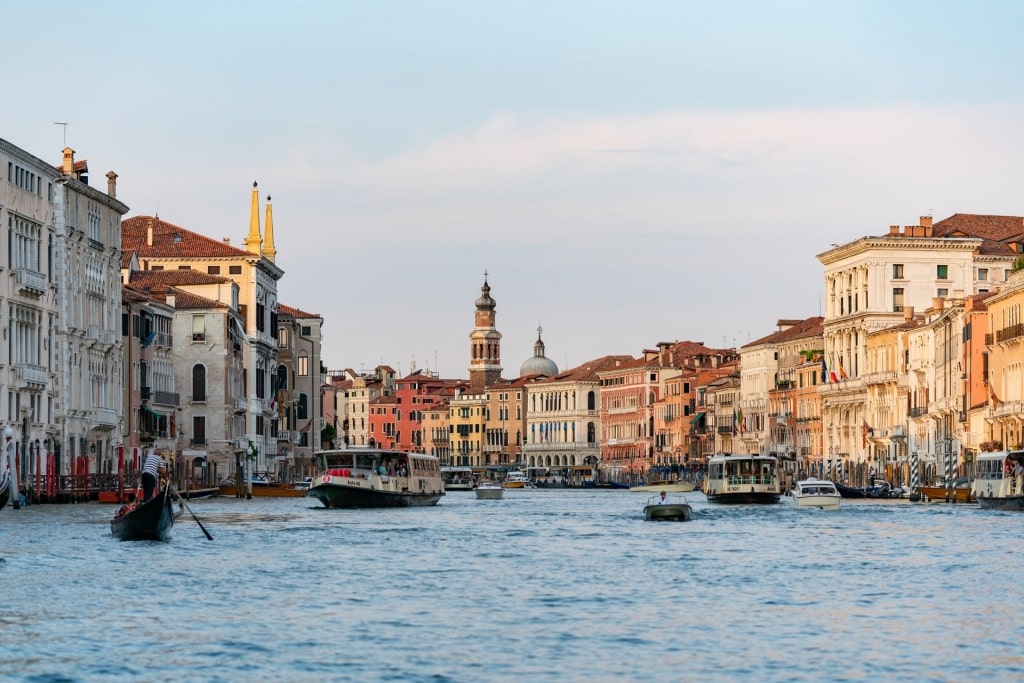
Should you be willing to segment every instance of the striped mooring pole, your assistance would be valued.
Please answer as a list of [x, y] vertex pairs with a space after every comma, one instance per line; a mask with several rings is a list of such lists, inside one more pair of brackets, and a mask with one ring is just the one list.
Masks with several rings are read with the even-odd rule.
[[920, 478], [918, 452], [915, 450], [911, 452], [911, 460], [910, 483], [911, 492], [915, 491], [919, 488]]

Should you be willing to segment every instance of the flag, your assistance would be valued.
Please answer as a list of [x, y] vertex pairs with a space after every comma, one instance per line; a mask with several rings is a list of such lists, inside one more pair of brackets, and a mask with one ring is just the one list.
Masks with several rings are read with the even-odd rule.
[[741, 408], [737, 407], [735, 413], [736, 423], [739, 434], [742, 436], [744, 431], [743, 420], [743, 414]]
[[271, 412], [277, 412], [279, 404], [278, 397], [281, 391], [283, 391], [286, 387], [286, 378], [280, 375], [277, 375], [275, 384], [269, 406]]
[[831, 383], [839, 383], [839, 380], [835, 371], [831, 370], [829, 374]]
[[991, 394], [991, 398], [994, 406], [997, 407], [1001, 403], [1002, 403], [995, 393], [994, 387], [990, 387]]
[[849, 379], [847, 374], [840, 360], [836, 362], [838, 362], [839, 375], [842, 380], [845, 380]]
[[824, 385], [828, 383], [827, 370], [826, 362], [824, 358], [822, 358], [821, 363], [821, 381]]
[[862, 425], [862, 448], [866, 448], [868, 434], [872, 431], [865, 419]]

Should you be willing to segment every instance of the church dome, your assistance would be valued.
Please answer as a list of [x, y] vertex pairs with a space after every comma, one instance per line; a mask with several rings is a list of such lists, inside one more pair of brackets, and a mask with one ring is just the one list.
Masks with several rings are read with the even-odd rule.
[[520, 370], [520, 377], [532, 375], [544, 375], [550, 377], [554, 376], [558, 374], [558, 369], [556, 363], [545, 356], [545, 346], [541, 338], [542, 328], [538, 327], [538, 338], [534, 345], [534, 355], [522, 363]]

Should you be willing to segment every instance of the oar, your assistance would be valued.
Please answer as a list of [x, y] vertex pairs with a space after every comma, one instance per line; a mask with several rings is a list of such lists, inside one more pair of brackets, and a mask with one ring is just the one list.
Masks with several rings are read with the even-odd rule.
[[208, 540], [212, 541], [213, 539], [212, 535], [206, 529], [192, 510], [184, 501], [184, 499], [178, 490], [174, 489], [179, 501], [190, 514], [205, 535]]

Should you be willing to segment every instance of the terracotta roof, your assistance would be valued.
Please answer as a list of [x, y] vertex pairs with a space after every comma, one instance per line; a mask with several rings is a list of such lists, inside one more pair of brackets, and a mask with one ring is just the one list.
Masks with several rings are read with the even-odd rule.
[[217, 275], [212, 275], [189, 269], [185, 270], [135, 271], [130, 274], [128, 283], [141, 289], [163, 286], [179, 286], [230, 283], [234, 281], [230, 278]]
[[[123, 252], [136, 251], [141, 258], [197, 258], [258, 257], [260, 256], [241, 249], [151, 216], [135, 216], [121, 221], [121, 243]], [[148, 229], [151, 223], [153, 230], [153, 245], [148, 244]]]
[[1014, 216], [963, 214], [958, 213], [933, 224], [933, 235], [937, 237], [954, 237], [958, 236], [975, 237], [1000, 242], [1005, 242], [1015, 237], [1024, 238], [1024, 217]]
[[306, 312], [279, 302], [278, 305], [278, 313], [288, 315], [294, 318], [320, 318], [320, 314], [310, 313]]
[[[87, 160], [79, 160], [73, 162], [73, 172], [88, 172], [87, 164], [88, 164]], [[54, 168], [60, 173], [63, 173], [63, 163], [54, 166]]]
[[175, 310], [212, 309], [226, 309], [230, 308], [226, 304], [187, 292], [183, 290], [173, 289], [168, 289], [164, 294], [173, 293], [175, 297], [175, 301], [174, 306]]
[[140, 303], [150, 301], [151, 297], [142, 292], [138, 291], [127, 285], [122, 285], [122, 303]]
[[566, 381], [597, 381], [599, 378], [597, 373], [603, 371], [621, 367], [636, 360], [632, 356], [624, 355], [608, 355], [585, 362], [580, 365], [564, 371], [553, 377], [548, 377], [538, 380], [538, 383], [548, 383]]
[[779, 322], [793, 325], [787, 329], [775, 332], [745, 345], [741, 348], [746, 348], [766, 344], [781, 343], [798, 339], [813, 337], [823, 337], [823, 317], [817, 316], [800, 321], [785, 320]]

